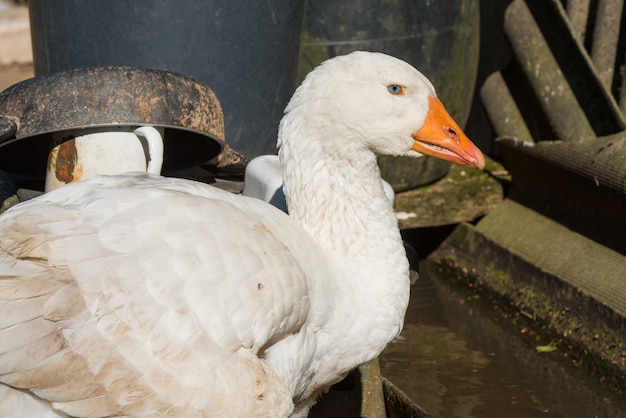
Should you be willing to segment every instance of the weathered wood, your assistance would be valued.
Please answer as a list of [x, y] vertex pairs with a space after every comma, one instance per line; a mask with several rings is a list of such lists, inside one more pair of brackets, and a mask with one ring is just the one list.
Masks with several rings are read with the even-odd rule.
[[613, 81], [616, 58], [617, 53], [624, 0], [599, 0], [596, 15], [591, 52], [591, 57], [594, 64], [600, 80], [608, 91], [611, 91]]
[[626, 132], [574, 143], [559, 141], [542, 141], [534, 145], [530, 145], [511, 138], [499, 138], [498, 143], [506, 148], [514, 148], [519, 152], [531, 155], [539, 159], [546, 160], [557, 166], [562, 167], [579, 176], [583, 176], [592, 181], [598, 186], [606, 186], [620, 193], [626, 194]]
[[432, 418], [432, 416], [414, 402], [403, 392], [399, 389], [389, 380], [383, 377], [382, 382], [382, 386], [384, 391], [386, 408], [387, 418]]
[[364, 418], [386, 418], [385, 406], [385, 402], [383, 394], [382, 377], [380, 373], [379, 360], [376, 358], [359, 367], [362, 394], [361, 401], [361, 412], [360, 416]]
[[[509, 88], [536, 141], [545, 139], [578, 140], [613, 134], [626, 128], [626, 120], [610, 90], [601, 81], [595, 66], [580, 39], [580, 30], [569, 24], [568, 17], [561, 0], [515, 0], [509, 6], [505, 15], [504, 28], [516, 57], [502, 72]], [[517, 136], [517, 132], [499, 132], [499, 135]], [[492, 120], [493, 126], [503, 123]], [[496, 102], [485, 105], [497, 106]]]
[[525, 1], [521, 0], [514, 0], [507, 9], [505, 16], [504, 27], [518, 61], [538, 97], [539, 102], [553, 129], [561, 140], [576, 140], [595, 137], [595, 133], [575, 96], [547, 42]]
[[535, 142], [514, 99], [502, 75], [499, 71], [490, 75], [486, 80], [480, 92], [481, 98], [489, 118], [498, 136], [505, 135], [515, 137], [523, 141]]
[[590, 0], [569, 0], [567, 3], [567, 14], [572, 30], [576, 37], [581, 43], [584, 41], [589, 13]]
[[354, 370], [342, 381], [335, 385], [314, 405], [309, 414], [310, 418], [335, 417], [353, 417], [357, 416], [365, 418], [386, 418], [385, 405], [385, 398], [383, 394], [383, 387], [378, 358], [376, 358], [360, 366]]

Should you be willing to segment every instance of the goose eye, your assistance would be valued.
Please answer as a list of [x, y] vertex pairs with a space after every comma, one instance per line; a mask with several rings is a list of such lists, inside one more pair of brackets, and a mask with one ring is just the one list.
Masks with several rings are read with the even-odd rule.
[[403, 95], [404, 93], [404, 87], [399, 85], [394, 84], [388, 86], [388, 90], [391, 94], [396, 95]]

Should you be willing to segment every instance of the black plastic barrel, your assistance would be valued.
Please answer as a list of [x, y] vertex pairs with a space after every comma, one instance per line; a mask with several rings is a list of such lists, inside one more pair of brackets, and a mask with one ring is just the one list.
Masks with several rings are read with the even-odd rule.
[[[462, 128], [469, 116], [478, 68], [480, 19], [478, 2], [474, 0], [421, 1], [411, 0], [307, 0], [300, 54], [299, 78], [303, 78], [312, 68], [327, 58], [359, 50], [384, 52], [409, 62], [431, 79], [447, 109]], [[379, 161], [384, 178], [391, 183], [396, 191], [402, 191], [432, 182], [447, 173], [450, 163], [430, 157], [419, 160], [396, 157], [382, 157]]]
[[226, 142], [232, 147], [250, 157], [275, 151], [277, 127], [284, 108], [295, 86], [298, 52], [303, 10], [303, 1], [275, 0], [268, 2], [233, 0], [153, 0], [147, 1], [117, 0], [97, 1], [71, 0], [29, 0], [35, 71], [37, 75], [69, 69], [111, 65], [125, 65], [138, 67], [163, 69], [188, 75], [209, 86], [216, 94], [224, 109]]

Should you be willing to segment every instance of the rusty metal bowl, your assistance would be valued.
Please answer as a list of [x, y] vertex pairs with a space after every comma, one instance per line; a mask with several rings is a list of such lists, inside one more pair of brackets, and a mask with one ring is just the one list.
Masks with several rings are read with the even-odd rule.
[[164, 174], [202, 164], [218, 156], [224, 148], [224, 120], [221, 105], [210, 88], [184, 75], [162, 70], [127, 67], [99, 67], [71, 70], [43, 75], [20, 82], [0, 93], [0, 169], [17, 174], [45, 178], [45, 169], [53, 132], [75, 129], [114, 126], [135, 126], [150, 125], [164, 128]]

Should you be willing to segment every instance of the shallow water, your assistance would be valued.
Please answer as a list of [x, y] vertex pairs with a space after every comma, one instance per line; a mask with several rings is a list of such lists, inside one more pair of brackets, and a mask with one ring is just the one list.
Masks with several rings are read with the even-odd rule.
[[521, 338], [519, 326], [512, 326], [485, 303], [446, 285], [448, 279], [439, 277], [435, 266], [427, 262], [421, 265], [420, 278], [413, 288], [404, 328], [400, 337], [389, 345], [380, 358], [381, 372], [435, 418], [507, 418], [549, 417], [554, 418], [620, 418], [626, 416], [626, 396], [601, 385], [598, 378], [586, 375], [580, 370], [561, 360], [559, 352], [537, 353], [535, 346], [550, 343], [546, 341]]

